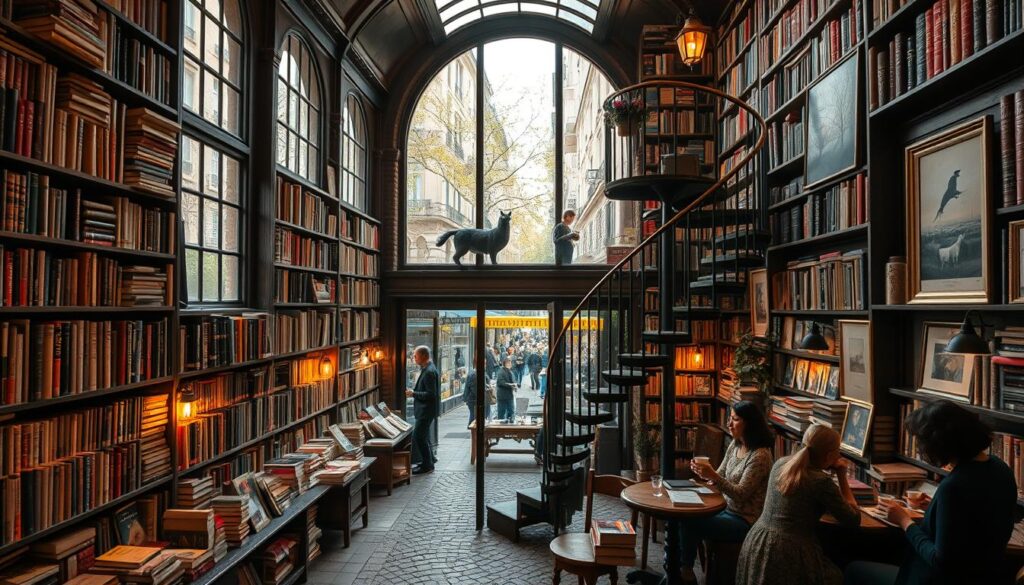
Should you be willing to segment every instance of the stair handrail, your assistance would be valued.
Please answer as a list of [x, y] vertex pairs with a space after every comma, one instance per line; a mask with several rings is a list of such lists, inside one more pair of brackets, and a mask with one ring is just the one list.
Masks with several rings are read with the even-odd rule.
[[[767, 126], [762, 116], [743, 100], [711, 87], [684, 81], [674, 81], [656, 80], [635, 84], [619, 90], [606, 98], [605, 103], [621, 95], [651, 87], [666, 87], [688, 88], [713, 94], [730, 102], [750, 113], [757, 125], [758, 133], [757, 140], [744, 157], [730, 170], [690, 203], [638, 244], [603, 275], [584, 296], [567, 319], [562, 318], [562, 326], [549, 348], [550, 359], [555, 359], [555, 352], [575, 320], [583, 310], [584, 306], [617, 271], [668, 229], [673, 229], [691, 210], [702, 205], [707, 198], [748, 164], [763, 146], [766, 138]], [[547, 401], [544, 402], [544, 412], [546, 420]]]

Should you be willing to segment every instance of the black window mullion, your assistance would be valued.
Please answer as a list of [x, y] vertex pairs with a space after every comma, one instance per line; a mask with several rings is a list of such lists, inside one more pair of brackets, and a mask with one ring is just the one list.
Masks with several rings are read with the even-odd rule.
[[[480, 43], [477, 47], [476, 80], [475, 84], [476, 100], [475, 116], [476, 120], [475, 130], [476, 134], [476, 197], [475, 228], [482, 229], [484, 225], [484, 155], [486, 148], [484, 141], [485, 131], [484, 127], [485, 109], [484, 97], [485, 99], [484, 85], [481, 81], [485, 75], [484, 68], [484, 45]], [[475, 257], [477, 266], [483, 266], [483, 256], [477, 253]]]

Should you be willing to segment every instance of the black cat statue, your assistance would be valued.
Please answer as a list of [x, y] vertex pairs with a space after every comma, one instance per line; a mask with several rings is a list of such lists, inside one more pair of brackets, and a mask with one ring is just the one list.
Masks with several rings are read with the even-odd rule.
[[464, 228], [456, 230], [450, 230], [440, 235], [435, 243], [437, 247], [443, 246], [449, 239], [453, 240], [455, 251], [453, 260], [457, 266], [462, 267], [461, 258], [469, 252], [489, 255], [492, 264], [497, 265], [497, 254], [507, 246], [510, 236], [510, 230], [511, 212], [501, 212], [497, 227], [489, 229]]

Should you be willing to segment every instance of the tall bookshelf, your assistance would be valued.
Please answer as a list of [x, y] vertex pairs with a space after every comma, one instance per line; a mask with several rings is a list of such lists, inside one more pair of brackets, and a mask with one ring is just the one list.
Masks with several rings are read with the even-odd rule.
[[[302, 203], [299, 213], [263, 215], [257, 212], [258, 199], [274, 197], [275, 189], [252, 193], [251, 232], [283, 230], [334, 249], [328, 264], [278, 262], [269, 254], [250, 254], [246, 279], [274, 278], [272, 290], [283, 294], [265, 301], [253, 297], [252, 306], [185, 307], [182, 235], [180, 130], [184, 118], [180, 87], [182, 60], [180, 3], [158, 0], [131, 3], [97, 0], [80, 6], [95, 6], [94, 25], [76, 33], [2, 5], [0, 12], [0, 92], [5, 101], [0, 112], [0, 250], [6, 272], [0, 298], [0, 378], [0, 440], [7, 449], [39, 430], [62, 438], [73, 423], [117, 430], [111, 437], [88, 439], [75, 446], [79, 453], [47, 454], [32, 467], [5, 460], [4, 502], [21, 502], [25, 509], [5, 506], [0, 556], [20, 553], [32, 545], [92, 524], [110, 529], [121, 506], [146, 499], [162, 509], [175, 505], [183, 480], [212, 476], [219, 484], [294, 449], [335, 422], [353, 420], [361, 407], [379, 401], [379, 220], [339, 200], [337, 175], [328, 173], [322, 186], [276, 170], [283, 184], [294, 184]], [[65, 473], [87, 465], [97, 474], [92, 495], [79, 494], [68, 507], [50, 508], [49, 503], [80, 488], [67, 482]], [[211, 574], [221, 575], [298, 516], [280, 517], [242, 553], [230, 555]], [[305, 335], [289, 346], [278, 338], [292, 317]], [[267, 137], [252, 144], [273, 149], [275, 142]], [[272, 18], [285, 7], [276, 5], [262, 13]], [[312, 506], [324, 490], [300, 500]], [[266, 111], [256, 106], [254, 114], [274, 115], [273, 102]], [[278, 292], [278, 280], [293, 287]]]

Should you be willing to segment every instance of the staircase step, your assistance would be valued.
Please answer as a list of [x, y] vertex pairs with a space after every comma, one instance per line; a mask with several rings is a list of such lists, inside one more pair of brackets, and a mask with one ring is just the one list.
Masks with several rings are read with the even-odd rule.
[[594, 426], [614, 420], [614, 414], [609, 412], [601, 412], [594, 414], [587, 414], [575, 413], [567, 410], [564, 414], [566, 420], [573, 423], [585, 426]]
[[731, 233], [729, 233], [718, 236], [714, 239], [714, 244], [725, 248], [755, 250], [763, 249], [771, 243], [772, 234], [766, 230], [741, 230]]
[[590, 448], [567, 454], [552, 454], [548, 456], [553, 465], [572, 465], [585, 460], [590, 456]]
[[605, 186], [605, 194], [608, 199], [620, 201], [644, 201], [656, 199], [665, 202], [669, 202], [680, 208], [697, 197], [714, 184], [715, 179], [701, 176], [673, 175], [643, 175], [608, 182]]
[[673, 331], [644, 331], [642, 335], [643, 340], [647, 342], [663, 344], [686, 344], [691, 343], [692, 337], [689, 332]]
[[622, 353], [617, 356], [620, 364], [627, 367], [650, 367], [663, 366], [672, 361], [667, 355], [652, 353]]
[[532, 487], [520, 489], [516, 491], [518, 503], [523, 506], [527, 506], [536, 510], [542, 510], [545, 505], [540, 485]]
[[765, 262], [764, 256], [760, 255], [747, 253], [738, 255], [731, 252], [713, 257], [702, 258], [700, 262], [702, 266], [710, 266], [714, 265], [729, 269], [736, 268], [759, 267], [763, 266]]
[[602, 377], [611, 384], [622, 386], [636, 386], [646, 384], [648, 378], [653, 375], [652, 371], [641, 369], [615, 369], [613, 370], [602, 370]]
[[563, 435], [561, 434], [555, 435], [555, 444], [566, 447], [575, 447], [590, 444], [594, 439], [595, 434], [591, 433], [592, 434], [572, 435]]
[[486, 523], [489, 529], [517, 543], [519, 537], [520, 519], [518, 516], [518, 504], [516, 500], [493, 503], [486, 505], [487, 513]]
[[582, 397], [588, 401], [596, 404], [619, 403], [629, 402], [630, 397], [629, 393], [615, 392], [583, 392]]

